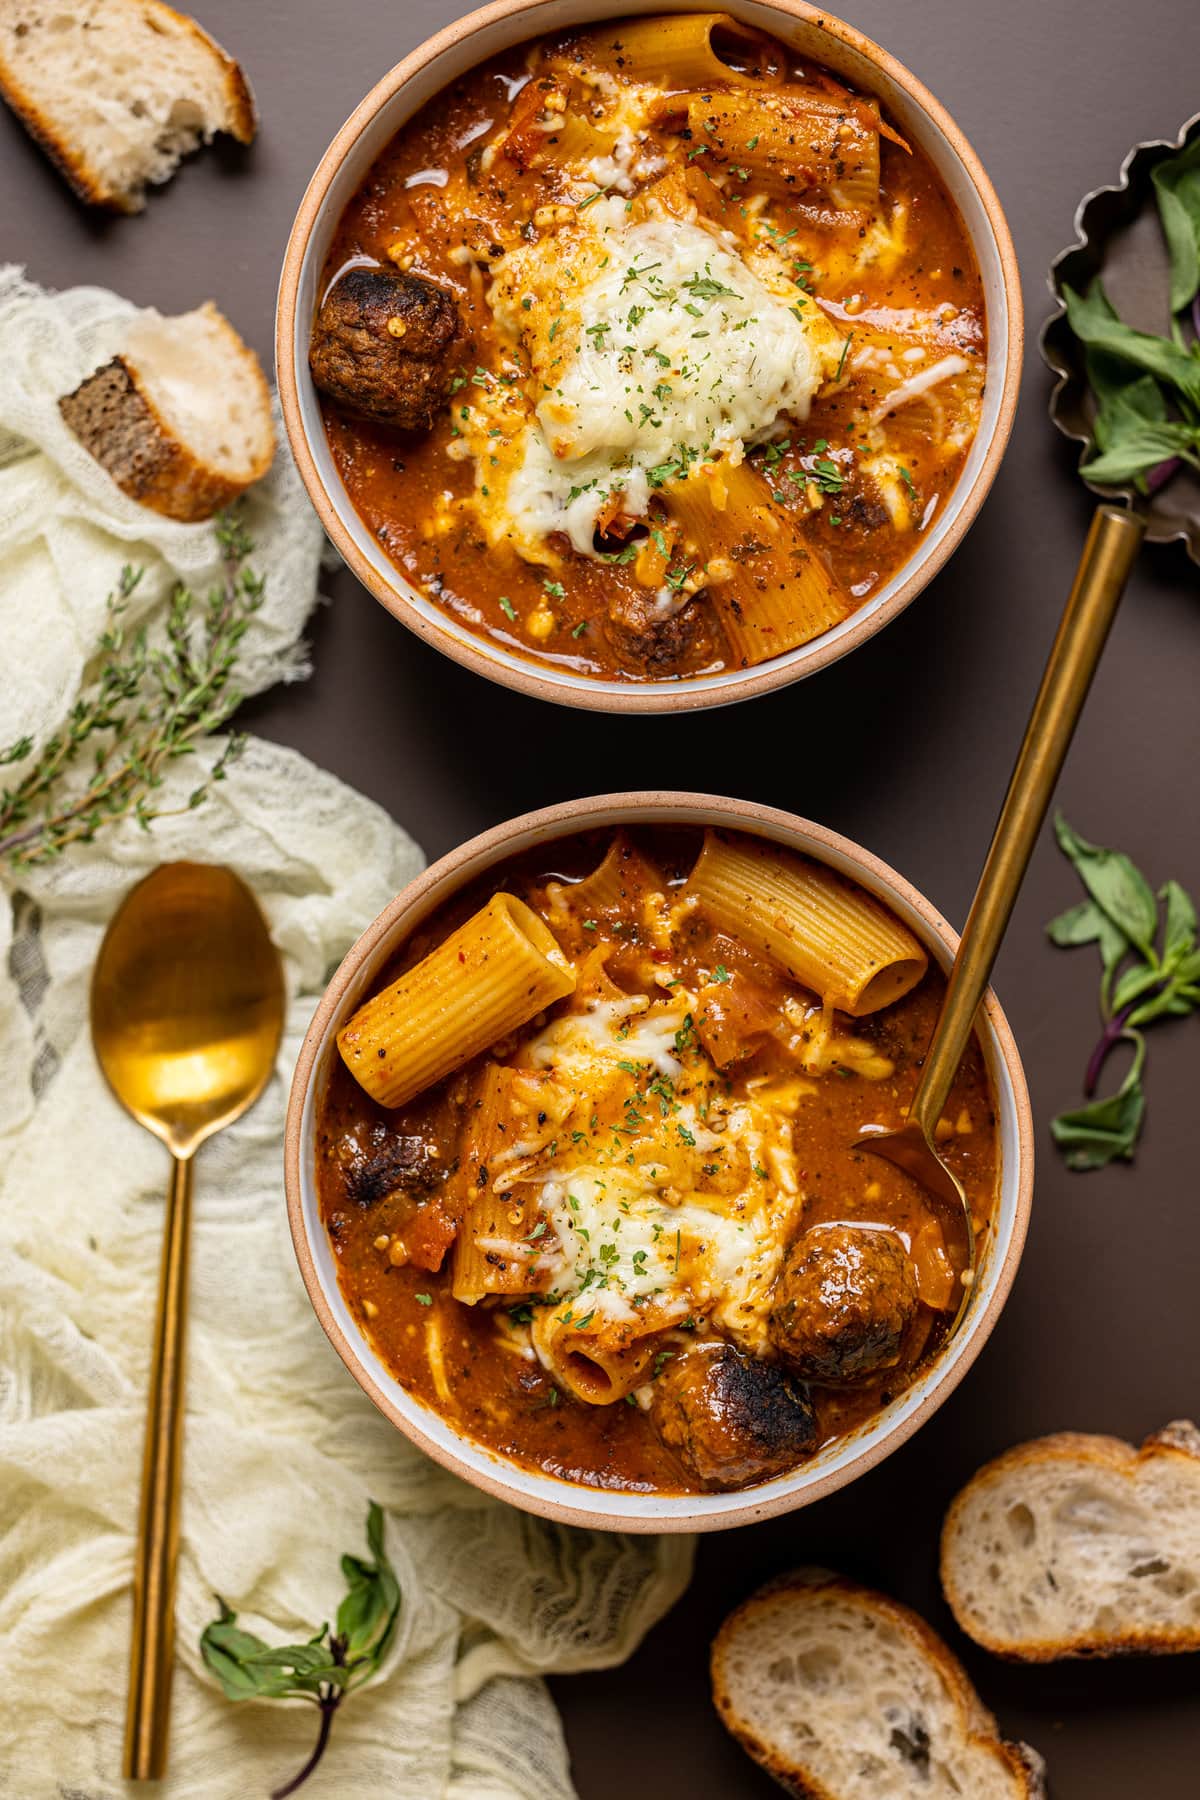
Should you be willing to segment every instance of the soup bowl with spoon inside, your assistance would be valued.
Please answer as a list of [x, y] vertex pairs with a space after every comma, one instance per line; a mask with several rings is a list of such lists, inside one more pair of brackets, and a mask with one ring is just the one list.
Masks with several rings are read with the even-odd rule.
[[498, 0], [434, 36], [379, 80], [334, 139], [305, 192], [287, 245], [278, 299], [276, 361], [284, 419], [299, 471], [330, 538], [357, 577], [397, 619], [458, 662], [513, 689], [570, 705], [614, 712], [661, 712], [736, 702], [815, 672], [865, 642], [905, 608], [945, 564], [979, 512], [1009, 439], [1020, 375], [1023, 327], [1018, 271], [1004, 214], [976, 154], [939, 102], [888, 52], [805, 0], [736, 0], [720, 15], [668, 4], [651, 20], [620, 0]]
[[[861, 1121], [902, 1122], [958, 941], [928, 900], [869, 852], [811, 822], [752, 803], [677, 792], [591, 798], [509, 821], [445, 856], [393, 901], [346, 956], [311, 1022], [295, 1072], [285, 1139], [288, 1215], [303, 1279], [322, 1327], [363, 1391], [409, 1439], [464, 1479], [531, 1512], [580, 1525], [646, 1531], [722, 1529], [797, 1508], [843, 1487], [908, 1439], [963, 1379], [999, 1317], [1021, 1256], [1032, 1196], [1032, 1123], [1020, 1059], [1000, 1006], [989, 991], [937, 1137], [973, 1205], [976, 1257], [963, 1314], [945, 1222], [908, 1177], [854, 1145]], [[796, 961], [778, 921], [798, 906], [804, 922]]]

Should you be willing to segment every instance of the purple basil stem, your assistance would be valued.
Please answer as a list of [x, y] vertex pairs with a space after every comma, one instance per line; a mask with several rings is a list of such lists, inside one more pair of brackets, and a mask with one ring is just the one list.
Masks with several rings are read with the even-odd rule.
[[1145, 477], [1146, 492], [1149, 496], [1153, 496], [1170, 482], [1182, 467], [1182, 460], [1176, 456], [1163, 461], [1148, 471]]
[[1137, 1003], [1130, 1003], [1112, 1018], [1108, 1022], [1089, 1059], [1084, 1078], [1084, 1094], [1090, 1099], [1095, 1093], [1101, 1072], [1109, 1054], [1120, 1040], [1127, 1021]]
[[1197, 339], [1200, 340], [1200, 289], [1192, 300], [1191, 313], [1191, 320]]

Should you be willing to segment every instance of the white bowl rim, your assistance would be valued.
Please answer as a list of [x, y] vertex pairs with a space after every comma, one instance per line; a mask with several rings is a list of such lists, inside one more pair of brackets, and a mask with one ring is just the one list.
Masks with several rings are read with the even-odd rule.
[[[659, 713], [729, 704], [808, 676], [862, 644], [905, 609], [941, 570], [975, 519], [999, 468], [1015, 418], [1023, 354], [1023, 305], [1017, 259], [1005, 214], [981, 161], [949, 113], [903, 64], [857, 30], [804, 0], [730, 0], [722, 10], [781, 36], [814, 30], [827, 40], [829, 58], [857, 59], [868, 65], [901, 124], [932, 160], [965, 222], [988, 291], [988, 373], [983, 420], [957, 485], [916, 553], [856, 613], [803, 646], [744, 671], [667, 681], [624, 683], [581, 676], [511, 652], [469, 631], [417, 590], [383, 554], [353, 507], [332, 462], [306, 358], [313, 297], [327, 245], [323, 239], [383, 145], [415, 110], [404, 94], [439, 64], [447, 71], [420, 91], [416, 105], [492, 54], [549, 30], [645, 11], [636, 0], [494, 0], [430, 37], [381, 78], [338, 132], [307, 186], [290, 233], [281, 273], [276, 320], [276, 374], [285, 426], [299, 472], [328, 535], [359, 581], [405, 626], [465, 667], [520, 692], [576, 708], [621, 713]], [[661, 0], [660, 12], [698, 10], [689, 0]], [[371, 146], [360, 170], [354, 160], [365, 137]]]
[[958, 936], [924, 896], [887, 864], [838, 833], [778, 809], [720, 796], [672, 791], [646, 791], [590, 797], [528, 813], [486, 831], [440, 859], [399, 894], [351, 947], [325, 992], [304, 1039], [293, 1078], [285, 1135], [285, 1178], [290, 1228], [301, 1274], [320, 1323], [352, 1375], [385, 1416], [434, 1460], [488, 1493], [544, 1517], [591, 1528], [652, 1532], [707, 1531], [742, 1525], [805, 1506], [856, 1479], [905, 1442], [953, 1391], [979, 1354], [1007, 1299], [1024, 1245], [1033, 1195], [1033, 1128], [1028, 1093], [1017, 1047], [996, 995], [989, 989], [981, 1008], [978, 1029], [996, 1096], [1001, 1163], [996, 1219], [970, 1311], [958, 1333], [905, 1392], [862, 1428], [783, 1477], [749, 1490], [715, 1494], [645, 1495], [588, 1487], [521, 1467], [454, 1430], [443, 1417], [406, 1392], [370, 1346], [343, 1299], [317, 1202], [313, 1155], [316, 1105], [327, 1059], [336, 1054], [335, 1033], [404, 938], [445, 899], [470, 880], [533, 844], [618, 824], [708, 824], [750, 832], [825, 861], [875, 893], [918, 933], [942, 968], [950, 966]]

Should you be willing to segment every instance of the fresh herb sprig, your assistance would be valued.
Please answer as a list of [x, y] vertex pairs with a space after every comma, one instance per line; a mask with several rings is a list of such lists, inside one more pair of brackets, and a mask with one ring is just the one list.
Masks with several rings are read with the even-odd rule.
[[401, 1605], [399, 1584], [384, 1549], [384, 1521], [380, 1506], [370, 1502], [365, 1531], [372, 1562], [346, 1554], [340, 1559], [348, 1590], [339, 1607], [333, 1632], [327, 1622], [303, 1644], [273, 1647], [237, 1625], [237, 1614], [217, 1595], [220, 1614], [202, 1633], [200, 1646], [204, 1662], [230, 1700], [297, 1698], [311, 1701], [321, 1711], [318, 1738], [312, 1754], [294, 1777], [272, 1792], [271, 1800], [284, 1800], [298, 1789], [318, 1767], [329, 1741], [334, 1716], [346, 1696], [376, 1674], [393, 1639]]
[[1137, 332], [1119, 318], [1098, 277], [1084, 295], [1064, 286], [1069, 325], [1086, 348], [1086, 373], [1097, 404], [1093, 430], [1095, 449], [1081, 469], [1094, 483], [1117, 485], [1133, 481], [1143, 493], [1154, 493], [1184, 466], [1200, 469], [1200, 135], [1178, 154], [1157, 164], [1152, 177], [1170, 260], [1169, 335]]
[[[1197, 947], [1197, 915], [1193, 900], [1177, 882], [1169, 881], [1156, 894], [1131, 859], [1122, 853], [1088, 843], [1059, 815], [1056, 821], [1057, 842], [1078, 873], [1089, 896], [1053, 920], [1046, 928], [1052, 941], [1063, 948], [1096, 943], [1101, 957], [1100, 1011], [1104, 1027], [1088, 1061], [1082, 1086], [1090, 1104], [1064, 1113], [1052, 1122], [1051, 1131], [1069, 1166], [1077, 1170], [1097, 1169], [1116, 1159], [1131, 1160], [1144, 1120], [1145, 1027], [1164, 1017], [1183, 1017], [1200, 1008], [1200, 951]], [[1132, 1063], [1119, 1089], [1104, 1098], [1093, 1099], [1108, 1056], [1122, 1042], [1132, 1048]]]
[[[123, 618], [144, 571], [126, 566], [107, 604], [107, 624], [98, 646], [99, 674], [76, 701], [64, 725], [41, 744], [34, 760], [13, 786], [0, 790], [0, 858], [16, 869], [52, 861], [75, 842], [90, 842], [101, 828], [130, 815], [145, 829], [165, 810], [154, 803], [170, 764], [194, 752], [201, 738], [218, 730], [243, 699], [233, 680], [242, 639], [263, 598], [265, 580], [246, 565], [254, 544], [235, 517], [222, 514], [215, 526], [221, 564], [221, 578], [203, 601], [180, 583], [171, 596], [164, 647], [150, 647], [145, 627], [130, 633]], [[187, 808], [199, 807], [245, 745], [244, 734], [231, 733], [207, 778], [188, 796]], [[24, 763], [35, 753], [34, 741], [26, 736], [0, 751], [0, 767]]]

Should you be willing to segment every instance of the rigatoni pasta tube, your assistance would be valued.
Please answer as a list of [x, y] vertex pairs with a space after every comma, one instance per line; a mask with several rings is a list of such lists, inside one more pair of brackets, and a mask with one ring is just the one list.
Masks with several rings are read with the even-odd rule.
[[654, 1344], [647, 1335], [633, 1340], [626, 1348], [608, 1348], [596, 1334], [581, 1326], [573, 1316], [576, 1311], [585, 1319], [592, 1317], [586, 1294], [574, 1298], [566, 1308], [537, 1309], [531, 1333], [538, 1357], [561, 1386], [583, 1402], [605, 1406], [620, 1401], [641, 1384], [654, 1352]]
[[917, 938], [874, 898], [819, 863], [787, 854], [773, 845], [750, 848], [734, 845], [710, 830], [687, 886], [721, 928], [772, 958], [794, 980], [816, 993], [826, 1004], [856, 1017], [869, 1014], [900, 999], [921, 981], [929, 960]]
[[661, 879], [622, 832], [617, 832], [602, 862], [583, 880], [563, 890], [565, 899], [576, 912], [619, 910], [630, 894], [643, 889], [651, 892], [661, 884]]
[[764, 191], [776, 198], [842, 212], [867, 212], [878, 203], [880, 162], [878, 122], [867, 106], [846, 93], [837, 97], [803, 90], [764, 92], [742, 91], [672, 94], [661, 102], [658, 115], [666, 126], [685, 132], [709, 168], [729, 164], [749, 191]]
[[778, 507], [771, 506], [766, 484], [746, 462], [735, 467], [722, 462], [709, 478], [679, 483], [668, 490], [668, 505], [681, 524], [688, 555], [693, 546], [709, 567], [709, 597], [718, 614], [735, 666], [750, 667], [807, 642], [843, 619], [849, 610], [846, 596], [795, 523]]
[[361, 1007], [338, 1035], [338, 1048], [351, 1074], [379, 1104], [397, 1108], [575, 989], [575, 974], [548, 927], [525, 903], [510, 894], [500, 893], [426, 958]]
[[682, 13], [641, 19], [622, 19], [582, 39], [576, 51], [606, 71], [615, 64], [624, 79], [641, 83], [657, 83], [677, 88], [752, 79], [717, 54], [720, 46], [743, 64], [759, 65], [770, 50], [769, 42], [727, 14]]

